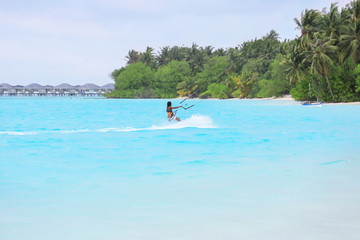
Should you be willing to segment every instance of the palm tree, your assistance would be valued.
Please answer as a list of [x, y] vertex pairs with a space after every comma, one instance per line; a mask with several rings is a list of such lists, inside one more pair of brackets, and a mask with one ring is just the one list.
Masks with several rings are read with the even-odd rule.
[[185, 51], [184, 49], [186, 48], [182, 47], [175, 46], [173, 47], [169, 50], [169, 57], [171, 60], [175, 60], [180, 61], [184, 60], [185, 56]]
[[343, 61], [347, 58], [351, 58], [355, 64], [359, 63], [360, 57], [360, 0], [356, 0], [347, 5], [347, 8], [343, 10], [344, 14], [342, 15], [345, 24], [342, 28], [342, 34], [340, 38], [340, 44], [339, 44], [341, 51], [340, 60]]
[[199, 51], [198, 46], [196, 43], [192, 43], [192, 46], [189, 48], [187, 48], [186, 56], [186, 60], [188, 61], [192, 59], [197, 53]]
[[337, 47], [333, 45], [334, 41], [332, 40], [327, 41], [325, 40], [325, 36], [316, 36], [315, 43], [310, 45], [311, 49], [308, 53], [307, 51], [308, 56], [303, 60], [305, 61], [306, 60], [310, 62], [310, 72], [316, 76], [316, 75], [320, 75], [324, 77], [325, 78], [329, 88], [332, 97], [334, 100], [334, 95], [328, 78], [329, 68], [333, 63], [332, 59], [329, 56], [329, 54], [335, 52], [337, 49]]
[[267, 35], [263, 38], [265, 39], [274, 40], [278, 40], [279, 38], [279, 34], [277, 33], [275, 32], [277, 31], [271, 30], [270, 33], [266, 34]]
[[331, 5], [329, 13], [324, 16], [325, 20], [324, 19], [326, 26], [326, 34], [331, 37], [330, 38], [331, 40], [335, 40], [335, 44], [336, 44], [340, 41], [341, 31], [343, 24], [341, 17], [341, 16], [338, 10], [337, 3], [334, 4], [331, 4]]
[[359, 63], [360, 57], [360, 19], [355, 19], [355, 20], [351, 22], [347, 25], [344, 28], [344, 33], [340, 38], [340, 44], [339, 44], [341, 51], [341, 61], [342, 61], [348, 57], [352, 59], [356, 64]]
[[127, 65], [138, 62], [140, 59], [140, 55], [137, 51], [133, 50], [129, 51], [127, 56], [125, 56], [125, 57], [127, 61]]
[[170, 47], [168, 46], [164, 46], [166, 47], [161, 48], [160, 52], [158, 54], [157, 58], [158, 66], [162, 66], [167, 64], [168, 63], [172, 60], [170, 54]]
[[211, 57], [212, 56], [214, 47], [210, 46], [207, 46], [203, 49], [205, 53], [208, 57]]
[[229, 60], [229, 65], [227, 71], [229, 73], [236, 72], [239, 58], [240, 56], [239, 52], [237, 48], [229, 48], [227, 52], [228, 52]]
[[301, 30], [301, 34], [299, 43], [299, 47], [300, 47], [306, 51], [308, 48], [309, 43], [312, 41], [316, 32], [319, 32], [320, 21], [320, 17], [321, 15], [319, 11], [315, 10], [307, 10], [306, 8], [305, 12], [302, 12], [301, 17], [300, 19], [294, 18], [294, 20], [296, 24], [298, 29]]
[[287, 73], [286, 78], [289, 80], [290, 84], [297, 83], [301, 81], [305, 77], [306, 69], [303, 63], [304, 58], [303, 54], [302, 54], [298, 52], [296, 47], [294, 47], [291, 52], [291, 53], [286, 55], [286, 63], [289, 67], [284, 71]]
[[185, 59], [189, 64], [192, 70], [192, 72], [194, 75], [202, 70], [205, 63], [205, 52], [199, 49], [197, 44], [193, 43], [191, 48], [187, 48]]
[[246, 74], [247, 73], [242, 72], [240, 76], [233, 76], [232, 78], [234, 82], [238, 88], [234, 93], [240, 97], [241, 98], [248, 97], [253, 87], [253, 84], [257, 81], [258, 75], [258, 74], [259, 73], [255, 72], [250, 75]]
[[227, 51], [222, 48], [217, 49], [214, 53], [214, 55], [219, 56], [226, 56], [227, 52]]
[[201, 72], [204, 68], [205, 62], [206, 62], [208, 58], [207, 57], [203, 51], [199, 51], [194, 57], [192, 63], [192, 65], [190, 65], [192, 68], [194, 73], [196, 73]]
[[359, 19], [360, 19], [360, 0], [357, 0], [350, 2], [349, 6], [350, 6], [349, 8], [352, 16], [352, 20]]
[[152, 68], [155, 68], [156, 63], [155, 62], [155, 58], [153, 53], [154, 49], [150, 47], [147, 47], [146, 51], [142, 53], [141, 52], [140, 60], [145, 64]]

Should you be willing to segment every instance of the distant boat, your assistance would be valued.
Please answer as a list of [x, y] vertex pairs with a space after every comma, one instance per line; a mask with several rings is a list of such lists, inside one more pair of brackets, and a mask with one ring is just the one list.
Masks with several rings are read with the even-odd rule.
[[316, 102], [312, 102], [311, 99], [311, 86], [309, 82], [309, 100], [302, 103], [303, 106], [311, 106], [318, 107], [322, 107], [322, 101], [318, 102], [318, 99]]
[[322, 102], [305, 102], [301, 104], [304, 106], [313, 106], [316, 107], [314, 106], [318, 107], [322, 107]]

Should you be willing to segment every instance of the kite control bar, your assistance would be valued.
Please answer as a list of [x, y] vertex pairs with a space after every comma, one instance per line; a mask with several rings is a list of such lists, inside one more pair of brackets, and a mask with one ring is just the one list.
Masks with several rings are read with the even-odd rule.
[[187, 110], [194, 106], [195, 105], [192, 105], [188, 107], [182, 107], [186, 110]]
[[[183, 109], [187, 110], [193, 107], [194, 106], [196, 105], [194, 104], [192, 105], [187, 107], [183, 107]], [[179, 103], [181, 104], [187, 100], [187, 98], [186, 98]], [[187, 104], [184, 105], [187, 106]]]

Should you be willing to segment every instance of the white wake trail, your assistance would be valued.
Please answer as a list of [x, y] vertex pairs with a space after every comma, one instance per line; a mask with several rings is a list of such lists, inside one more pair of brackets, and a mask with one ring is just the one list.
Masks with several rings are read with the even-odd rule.
[[162, 126], [153, 126], [149, 128], [146, 128], [146, 130], [157, 130], [172, 129], [191, 128], [217, 128], [213, 123], [212, 119], [210, 117], [201, 115], [192, 115], [191, 117], [180, 122], [176, 122], [176, 120], [174, 120], [170, 123]]
[[196, 115], [191, 116], [191, 117], [180, 122], [174, 121], [168, 123], [160, 126], [152, 125], [154, 126], [143, 128], [135, 128], [131, 127], [119, 128], [113, 128], [93, 129], [95, 130], [87, 129], [61, 130], [54, 130], [32, 131], [0, 131], [0, 135], [10, 135], [21, 136], [28, 135], [49, 134], [66, 134], [87, 133], [96, 132], [100, 133], [115, 132], [125, 132], [148, 131], [165, 130], [172, 129], [195, 128], [217, 128], [213, 123], [212, 119], [208, 116]]

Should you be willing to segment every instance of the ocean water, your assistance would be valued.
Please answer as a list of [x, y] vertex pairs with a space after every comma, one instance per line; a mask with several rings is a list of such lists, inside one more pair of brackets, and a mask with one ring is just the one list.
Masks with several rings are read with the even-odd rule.
[[[305, 107], [294, 101], [254, 100], [188, 100], [183, 103], [195, 106], [187, 110], [180, 109], [177, 114], [183, 121], [169, 123], [166, 119], [166, 100], [87, 99], [83, 98], [4, 98], [0, 99], [0, 240], [60, 240], [175, 239], [217, 240], [222, 239], [270, 239], [279, 240], [360, 239], [360, 105], [325, 105], [321, 108]], [[181, 101], [174, 99], [173, 106]]]

